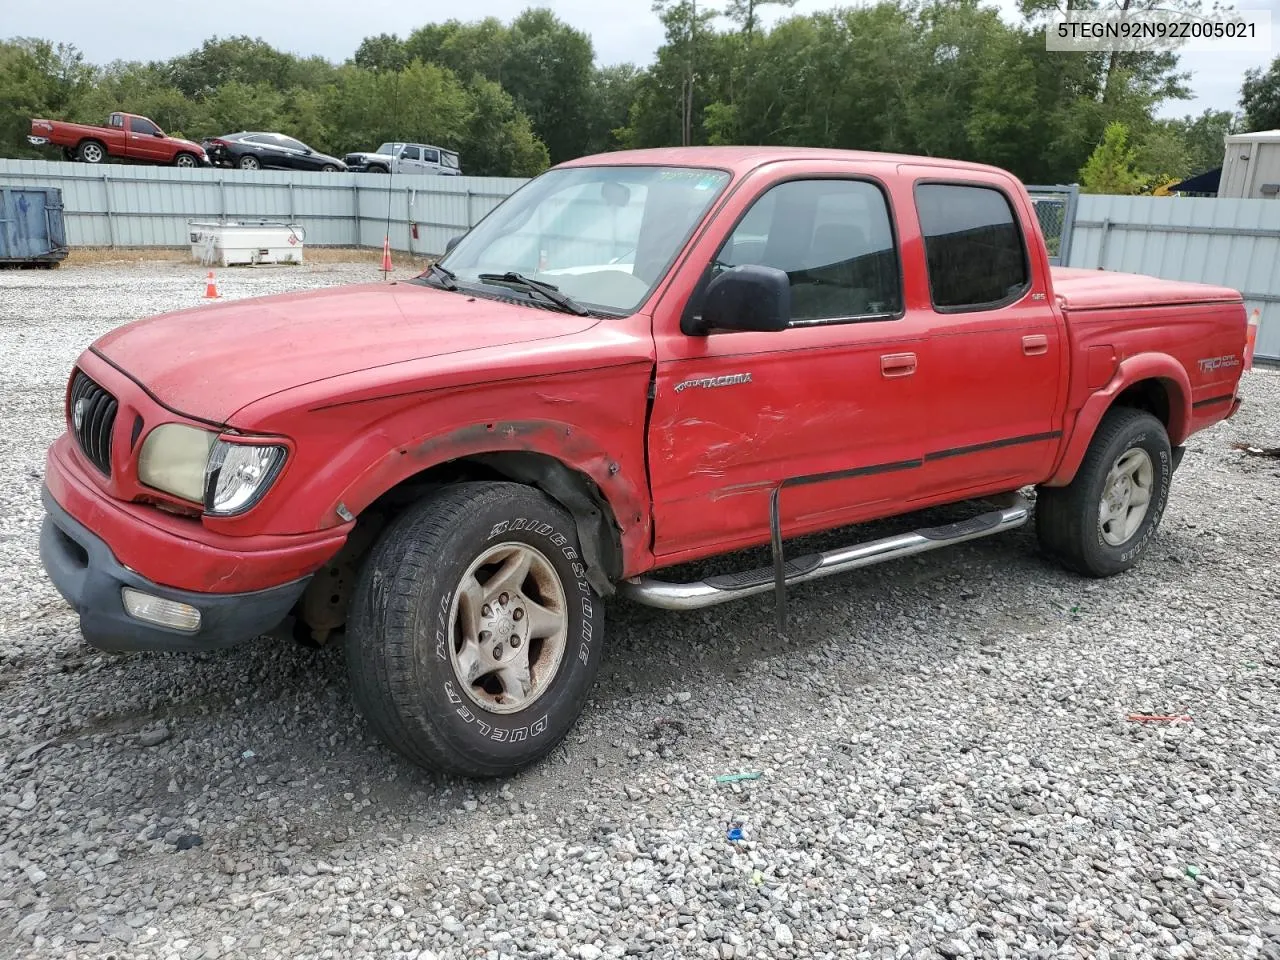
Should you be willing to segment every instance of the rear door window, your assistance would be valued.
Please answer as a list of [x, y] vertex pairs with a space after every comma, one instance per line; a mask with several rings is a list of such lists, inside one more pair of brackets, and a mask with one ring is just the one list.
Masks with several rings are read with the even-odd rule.
[[1023, 237], [1007, 195], [993, 187], [953, 184], [923, 183], [916, 186], [915, 198], [926, 254], [932, 302], [936, 310], [957, 312], [993, 309], [1017, 300], [1029, 287], [1029, 266]]

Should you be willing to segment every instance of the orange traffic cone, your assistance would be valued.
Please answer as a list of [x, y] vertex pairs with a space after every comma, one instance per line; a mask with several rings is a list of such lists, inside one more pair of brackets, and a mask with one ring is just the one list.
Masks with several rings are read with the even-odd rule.
[[219, 297], [215, 280], [214, 273], [211, 269], [207, 274], [206, 287], [206, 291], [204, 297], [207, 299], [215, 299]]
[[389, 236], [384, 236], [384, 242], [382, 264], [381, 270], [385, 274], [389, 274], [392, 270], [391, 256], [389, 242]]

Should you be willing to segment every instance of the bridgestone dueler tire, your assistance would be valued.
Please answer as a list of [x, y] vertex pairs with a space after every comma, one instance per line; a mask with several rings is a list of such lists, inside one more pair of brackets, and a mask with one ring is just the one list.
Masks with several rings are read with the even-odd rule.
[[[1038, 491], [1035, 513], [1037, 536], [1043, 548], [1068, 568], [1083, 575], [1099, 578], [1115, 575], [1134, 566], [1147, 549], [1167, 505], [1173, 470], [1171, 450], [1167, 432], [1158, 419], [1146, 412], [1130, 408], [1114, 408], [1103, 417], [1072, 483], [1060, 488], [1042, 487]], [[1141, 524], [1125, 543], [1114, 547], [1104, 540], [1098, 513], [1109, 470], [1125, 452], [1140, 447], [1150, 456], [1154, 470], [1150, 504]]]
[[[377, 736], [412, 762], [426, 768], [476, 778], [508, 776], [542, 759], [560, 743], [576, 722], [595, 679], [602, 653], [604, 626], [603, 604], [586, 581], [574, 521], [566, 511], [537, 490], [518, 483], [465, 483], [443, 489], [409, 508], [382, 535], [369, 554], [358, 580], [348, 624], [347, 659], [354, 700]], [[449, 611], [457, 585], [470, 566], [490, 546], [510, 542], [532, 544], [548, 559], [563, 588], [568, 618], [567, 643], [559, 668], [541, 696], [521, 711], [502, 715], [482, 710], [461, 691], [449, 651]]]

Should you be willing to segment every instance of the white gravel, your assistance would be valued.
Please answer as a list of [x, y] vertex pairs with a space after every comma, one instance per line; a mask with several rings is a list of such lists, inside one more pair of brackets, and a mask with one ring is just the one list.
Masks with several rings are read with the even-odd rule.
[[[1040, 558], [1029, 530], [793, 590], [790, 641], [775, 636], [769, 597], [687, 616], [613, 603], [605, 668], [578, 731], [542, 767], [508, 782], [480, 786], [423, 775], [376, 744], [350, 706], [340, 654], [263, 641], [212, 656], [107, 656], [88, 650], [36, 558], [43, 451], [61, 429], [60, 398], [74, 356], [99, 333], [132, 318], [200, 300], [204, 271], [191, 265], [162, 265], [0, 274], [0, 788], [0, 957], [155, 958], [599, 958], [641, 953], [655, 958], [1280, 957], [1280, 649], [1280, 462], [1232, 451], [1235, 440], [1280, 447], [1280, 374], [1252, 373], [1237, 420], [1193, 438], [1160, 534], [1141, 569], [1105, 582], [1079, 580]], [[218, 272], [228, 297], [378, 277], [370, 264]], [[1129, 723], [1128, 713], [1190, 714], [1190, 723]], [[715, 775], [759, 772], [759, 779], [717, 785]]]

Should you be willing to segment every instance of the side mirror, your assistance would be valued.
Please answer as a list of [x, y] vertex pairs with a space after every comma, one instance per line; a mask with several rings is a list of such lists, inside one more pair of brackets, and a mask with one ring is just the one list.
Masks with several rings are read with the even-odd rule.
[[687, 335], [703, 336], [716, 331], [742, 331], [775, 332], [787, 329], [791, 314], [791, 288], [788, 273], [776, 268], [757, 265], [743, 265], [728, 269], [714, 277], [707, 286], [703, 299], [701, 317], [687, 320], [681, 326]]
[[161, 131], [157, 130], [153, 132], [153, 136], [157, 138], [162, 138], [166, 135]]
[[410, 155], [408, 149], [402, 151], [399, 155], [398, 159], [410, 159]]
[[445, 253], [451, 252], [465, 235], [455, 235], [447, 240], [445, 247]]

